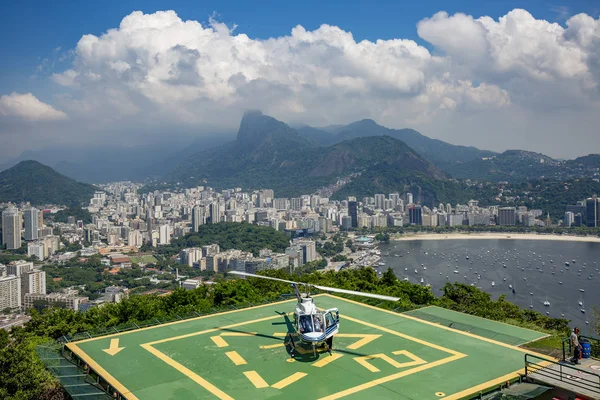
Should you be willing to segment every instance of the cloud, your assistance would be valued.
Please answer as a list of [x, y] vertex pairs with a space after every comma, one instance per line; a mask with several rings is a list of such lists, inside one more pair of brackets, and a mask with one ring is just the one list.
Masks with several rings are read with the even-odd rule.
[[16, 117], [24, 120], [33, 121], [48, 121], [63, 120], [67, 119], [67, 115], [64, 112], [57, 110], [50, 105], [40, 101], [31, 93], [21, 94], [14, 92], [9, 95], [0, 96], [0, 116]]
[[[346, 123], [363, 118], [373, 118], [391, 127], [414, 127], [429, 135], [455, 143], [470, 144], [502, 150], [501, 146], [553, 151], [552, 139], [560, 139], [565, 126], [571, 126], [574, 137], [589, 144], [587, 151], [600, 151], [600, 139], [590, 136], [592, 127], [599, 122], [600, 42], [600, 21], [583, 13], [566, 19], [564, 26], [533, 17], [527, 10], [516, 9], [497, 19], [439, 12], [419, 22], [416, 29], [420, 38], [429, 43], [427, 47], [409, 39], [357, 40], [352, 33], [339, 27], [325, 24], [310, 31], [300, 25], [292, 27], [288, 34], [267, 39], [254, 39], [211, 16], [207, 24], [181, 18], [173, 11], [161, 11], [151, 14], [136, 11], [124, 17], [119, 25], [98, 36], [86, 33], [69, 53], [69, 66], [51, 76], [57, 86], [56, 105], [68, 113], [74, 131], [104, 140], [111, 132], [119, 132], [119, 141], [127, 138], [126, 131], [143, 132], [150, 141], [148, 126], [168, 127], [171, 135], [181, 129], [192, 133], [215, 128], [234, 130], [244, 110], [257, 108], [287, 122], [314, 124]], [[503, 141], [490, 140], [491, 131], [503, 135]], [[527, 132], [522, 131], [524, 116], [528, 116]], [[560, 148], [564, 151], [579, 152], [584, 150]], [[489, 129], [490, 119], [495, 121], [494, 129]]]

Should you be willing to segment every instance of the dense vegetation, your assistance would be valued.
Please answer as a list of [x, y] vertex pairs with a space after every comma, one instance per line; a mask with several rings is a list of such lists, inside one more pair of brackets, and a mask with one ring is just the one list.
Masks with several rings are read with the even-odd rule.
[[34, 205], [56, 204], [73, 205], [87, 204], [96, 189], [93, 185], [81, 183], [58, 173], [51, 168], [35, 161], [23, 161], [15, 166], [4, 171], [0, 172], [0, 202], [29, 202]]
[[[291, 292], [288, 284], [257, 279], [244, 279], [228, 280], [218, 277], [216, 284], [189, 291], [177, 289], [170, 296], [133, 296], [118, 303], [91, 309], [85, 312], [75, 312], [64, 309], [49, 309], [39, 313], [33, 309], [31, 321], [11, 331], [11, 341], [0, 330], [0, 397], [6, 400], [19, 400], [47, 398], [49, 393], [56, 393], [56, 385], [43, 369], [35, 351], [35, 345], [46, 340], [85, 331], [97, 330], [134, 322], [139, 324], [154, 318], [168, 319], [194, 312], [203, 313], [226, 307], [239, 307], [254, 303], [277, 300], [281, 295]], [[502, 297], [496, 301], [491, 300], [490, 295], [476, 288], [462, 284], [446, 284], [439, 298], [427, 287], [398, 280], [390, 269], [380, 279], [371, 268], [355, 270], [345, 270], [341, 272], [313, 273], [300, 276], [291, 276], [282, 271], [269, 271], [270, 275], [285, 279], [291, 279], [318, 284], [391, 295], [400, 297], [401, 301], [394, 303], [386, 302], [380, 306], [390, 309], [411, 309], [418, 306], [434, 304], [496, 320], [509, 320], [519, 324], [534, 325], [541, 329], [559, 331], [564, 335], [568, 329], [567, 320], [551, 318], [530, 310], [524, 310], [508, 302]]]
[[92, 223], [92, 217], [90, 212], [86, 209], [79, 207], [70, 207], [66, 209], [61, 210], [56, 213], [51, 215], [54, 221], [57, 222], [67, 223], [68, 217], [73, 216], [75, 219], [75, 221], [82, 220], [84, 224]]
[[[181, 238], [173, 239], [169, 245], [163, 246], [159, 246], [156, 250], [157, 254], [170, 255], [177, 254], [181, 249], [189, 247], [199, 247], [216, 243], [220, 246], [221, 250], [236, 249], [248, 252], [252, 252], [257, 257], [260, 250], [266, 248], [275, 251], [282, 252], [289, 244], [289, 239], [285, 234], [270, 227], [256, 225], [245, 223], [240, 223], [220, 222], [222, 223], [201, 225], [198, 232], [190, 233]], [[143, 252], [146, 247], [142, 247]]]

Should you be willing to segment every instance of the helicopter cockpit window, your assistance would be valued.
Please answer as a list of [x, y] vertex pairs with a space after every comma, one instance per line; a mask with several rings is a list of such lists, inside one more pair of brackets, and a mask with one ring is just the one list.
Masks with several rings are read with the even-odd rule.
[[303, 315], [299, 316], [299, 328], [301, 333], [308, 333], [313, 332], [313, 327], [311, 315]]
[[324, 325], [323, 316], [319, 314], [315, 314], [314, 316], [313, 314], [314, 326], [314, 331], [317, 332], [323, 332], [324, 330]]
[[334, 319], [331, 313], [329, 312], [325, 314], [326, 322], [326, 326], [327, 328], [334, 325], [335, 323]]

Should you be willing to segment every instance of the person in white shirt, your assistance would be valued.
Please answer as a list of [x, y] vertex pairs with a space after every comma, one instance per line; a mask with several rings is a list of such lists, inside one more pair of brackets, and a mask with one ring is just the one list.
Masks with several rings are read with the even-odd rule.
[[580, 364], [579, 362], [579, 358], [582, 350], [581, 345], [580, 345], [578, 336], [579, 332], [579, 328], [575, 327], [572, 332], [570, 337], [570, 341], [571, 347], [573, 350], [573, 356], [570, 360], [575, 364]]

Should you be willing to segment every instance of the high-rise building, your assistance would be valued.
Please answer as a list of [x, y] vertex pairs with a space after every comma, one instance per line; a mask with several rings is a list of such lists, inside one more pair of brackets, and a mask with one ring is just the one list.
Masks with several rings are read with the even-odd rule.
[[23, 210], [24, 218], [24, 222], [25, 228], [24, 233], [24, 237], [26, 241], [31, 241], [39, 239], [38, 238], [39, 222], [38, 210], [34, 207], [29, 207]]
[[5, 277], [0, 277], [0, 311], [7, 309], [15, 309], [20, 308], [22, 304], [21, 299], [21, 286], [19, 277], [14, 275], [10, 275]]
[[351, 218], [351, 223], [354, 228], [358, 227], [358, 216], [357, 203], [354, 199], [354, 201], [349, 201], [348, 204], [348, 213]]
[[574, 216], [573, 212], [572, 212], [569, 211], [565, 212], [563, 224], [566, 227], [570, 227], [573, 225], [575, 218], [575, 214]]
[[498, 210], [498, 225], [503, 226], [514, 226], [516, 222], [516, 207], [500, 207]]
[[421, 225], [423, 224], [422, 213], [422, 207], [418, 205], [416, 206], [409, 207], [409, 223], [412, 225]]
[[210, 209], [211, 223], [215, 224], [220, 222], [221, 220], [221, 207], [219, 203], [218, 202], [214, 202], [210, 204]]
[[128, 234], [128, 245], [131, 246], [139, 247], [143, 245], [143, 237], [141, 232], [137, 230], [131, 230]]
[[586, 227], [596, 227], [600, 226], [600, 199], [594, 196], [585, 200], [585, 209]]
[[302, 210], [302, 206], [303, 202], [302, 203], [302, 198], [291, 198], [290, 205], [291, 210], [298, 211]]
[[45, 245], [43, 241], [39, 242], [31, 242], [27, 244], [27, 254], [29, 257], [34, 256], [39, 260], [43, 260], [46, 258], [47, 252], [45, 248]]
[[12, 250], [17, 249], [21, 247], [21, 219], [18, 210], [14, 207], [9, 207], [2, 212], [2, 243], [6, 245], [7, 249]]
[[413, 194], [411, 193], [406, 193], [406, 202], [407, 206], [409, 204], [415, 203], [413, 201]]
[[18, 277], [27, 272], [32, 270], [33, 268], [33, 262], [28, 262], [22, 261], [20, 260], [9, 264], [7, 267], [7, 275], [14, 275]]
[[26, 294], [46, 294], [46, 275], [45, 271], [37, 270], [36, 269], [23, 273], [20, 278], [21, 280], [21, 302], [23, 303]]
[[164, 224], [159, 227], [159, 237], [158, 244], [161, 245], [165, 245], [169, 244], [170, 238], [170, 227], [168, 224]]
[[375, 194], [375, 208], [378, 209], [384, 209], [385, 194]]
[[278, 210], [287, 210], [289, 207], [289, 200], [286, 198], [275, 198], [273, 201], [273, 207]]
[[388, 197], [393, 203], [393, 207], [395, 207], [399, 204], [400, 198], [400, 197], [399, 193], [390, 193]]
[[194, 206], [192, 210], [192, 231], [194, 232], [198, 232], [199, 228], [200, 225], [204, 224], [204, 208], [200, 206]]

